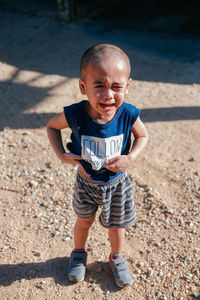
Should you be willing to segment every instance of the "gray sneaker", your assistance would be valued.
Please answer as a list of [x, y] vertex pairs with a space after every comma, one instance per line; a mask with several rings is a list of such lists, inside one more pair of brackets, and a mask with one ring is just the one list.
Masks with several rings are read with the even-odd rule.
[[116, 254], [112, 259], [110, 256], [109, 261], [109, 263], [115, 279], [115, 281], [118, 287], [122, 288], [133, 283], [133, 277], [128, 265], [126, 258], [125, 258], [121, 255]]
[[71, 253], [70, 262], [69, 260], [68, 276], [70, 281], [75, 282], [83, 281], [85, 277], [86, 270], [87, 252], [83, 250], [81, 251], [74, 251]]

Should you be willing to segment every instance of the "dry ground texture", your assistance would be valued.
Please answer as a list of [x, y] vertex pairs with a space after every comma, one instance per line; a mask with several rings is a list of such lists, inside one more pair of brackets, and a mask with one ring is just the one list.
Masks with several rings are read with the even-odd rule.
[[[176, 299], [180, 300], [200, 298], [200, 223], [199, 219], [200, 199], [200, 106], [200, 80], [199, 42], [195, 36], [173, 36], [143, 32], [142, 34], [121, 29], [110, 32], [88, 20], [83, 20], [71, 25], [64, 24], [52, 17], [28, 15], [10, 12], [0, 12], [0, 97], [1, 101], [0, 164], [0, 300], [46, 300], [61, 299], [77, 300], [86, 299], [111, 300]], [[142, 118], [148, 130], [149, 138], [148, 146], [129, 171], [137, 206], [137, 223], [126, 231], [126, 245], [125, 250], [134, 278], [133, 286], [120, 290], [115, 284], [108, 265], [109, 243], [106, 230], [99, 225], [97, 218], [91, 230], [88, 242], [88, 268], [85, 280], [75, 285], [70, 283], [67, 277], [67, 267], [70, 253], [73, 247], [73, 227], [75, 219], [71, 204], [76, 170], [72, 166], [63, 164], [56, 158], [48, 142], [45, 127], [47, 120], [56, 113], [62, 111], [63, 106], [82, 99], [78, 88], [79, 66], [80, 57], [83, 51], [92, 44], [103, 41], [115, 43], [126, 50], [133, 65], [133, 82], [130, 88], [128, 101], [142, 109]], [[69, 130], [63, 133], [64, 140], [69, 139]]]

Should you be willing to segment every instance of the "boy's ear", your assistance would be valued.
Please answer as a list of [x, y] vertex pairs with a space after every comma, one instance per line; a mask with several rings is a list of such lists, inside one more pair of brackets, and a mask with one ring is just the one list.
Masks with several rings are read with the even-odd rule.
[[85, 83], [84, 82], [80, 77], [79, 82], [79, 86], [80, 90], [83, 95], [86, 95]]
[[129, 94], [128, 93], [128, 89], [130, 84], [132, 80], [130, 77], [129, 80], [128, 80], [125, 92], [125, 95]]
[[128, 82], [126, 88], [127, 90], [129, 86], [132, 81], [131, 77], [130, 79], [129, 77]]

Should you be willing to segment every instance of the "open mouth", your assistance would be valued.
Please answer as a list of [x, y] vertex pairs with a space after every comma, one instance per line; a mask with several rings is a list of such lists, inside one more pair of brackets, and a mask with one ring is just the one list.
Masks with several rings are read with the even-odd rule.
[[111, 108], [115, 106], [115, 103], [107, 104], [100, 103], [100, 106], [103, 108]]

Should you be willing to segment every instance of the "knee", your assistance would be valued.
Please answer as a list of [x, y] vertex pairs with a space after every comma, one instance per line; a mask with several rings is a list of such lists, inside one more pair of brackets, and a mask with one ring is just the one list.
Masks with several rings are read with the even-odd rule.
[[79, 225], [80, 226], [83, 228], [87, 229], [87, 228], [89, 229], [93, 223], [95, 219], [95, 215], [89, 218], [82, 218], [78, 217], [77, 220], [77, 222]]
[[124, 228], [112, 227], [113, 228], [109, 228], [109, 234], [123, 234], [124, 232]]

